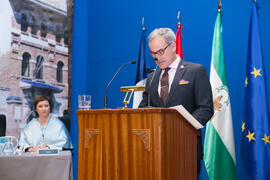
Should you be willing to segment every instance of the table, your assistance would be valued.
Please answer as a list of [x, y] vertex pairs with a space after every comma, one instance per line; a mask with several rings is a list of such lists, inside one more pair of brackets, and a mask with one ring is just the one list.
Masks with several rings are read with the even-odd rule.
[[72, 167], [72, 157], [70, 151], [61, 151], [59, 155], [41, 155], [30, 153], [24, 153], [21, 155], [6, 156], [0, 155], [0, 180], [16, 180], [20, 179], [21, 180], [73, 180]]

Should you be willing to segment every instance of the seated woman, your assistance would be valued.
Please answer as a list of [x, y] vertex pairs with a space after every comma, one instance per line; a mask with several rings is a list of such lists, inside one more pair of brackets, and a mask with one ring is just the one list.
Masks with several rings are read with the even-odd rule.
[[62, 121], [61, 121], [56, 117], [50, 114], [51, 107], [51, 101], [49, 97], [45, 96], [37, 96], [34, 101], [34, 105], [35, 111], [38, 117], [31, 120], [24, 128], [21, 132], [20, 138], [19, 140], [19, 144], [23, 150], [30, 152], [35, 152], [39, 149], [51, 148], [64, 149], [62, 148], [72, 149], [73, 147], [67, 130], [65, 126]]

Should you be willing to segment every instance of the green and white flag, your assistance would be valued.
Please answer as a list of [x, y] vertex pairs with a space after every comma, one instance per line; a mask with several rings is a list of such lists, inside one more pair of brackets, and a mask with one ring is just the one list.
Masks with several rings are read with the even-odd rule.
[[210, 81], [212, 88], [213, 97], [214, 105], [214, 114], [211, 120], [207, 123], [206, 127], [206, 131], [204, 145], [204, 159], [207, 172], [210, 180], [232, 180], [236, 179], [236, 164], [235, 153], [234, 140], [231, 110], [229, 94], [226, 75], [222, 41], [222, 16], [220, 11], [219, 11], [216, 18], [213, 41], [212, 50], [211, 66], [210, 77]]

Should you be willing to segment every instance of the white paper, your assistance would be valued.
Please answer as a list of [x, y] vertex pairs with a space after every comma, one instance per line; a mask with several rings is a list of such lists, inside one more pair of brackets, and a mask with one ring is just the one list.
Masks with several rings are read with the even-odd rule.
[[194, 128], [199, 129], [203, 128], [203, 126], [186, 110], [182, 105], [177, 105], [179, 106], [174, 106], [169, 108], [175, 109], [191, 124]]

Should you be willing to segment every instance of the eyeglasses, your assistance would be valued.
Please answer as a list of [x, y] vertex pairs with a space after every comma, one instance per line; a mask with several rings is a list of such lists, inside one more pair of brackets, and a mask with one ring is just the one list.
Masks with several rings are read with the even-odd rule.
[[157, 55], [162, 56], [165, 52], [166, 49], [168, 49], [166, 48], [172, 44], [170, 42], [166, 47], [155, 52], [151, 51], [149, 53], [150, 55], [155, 56]]

